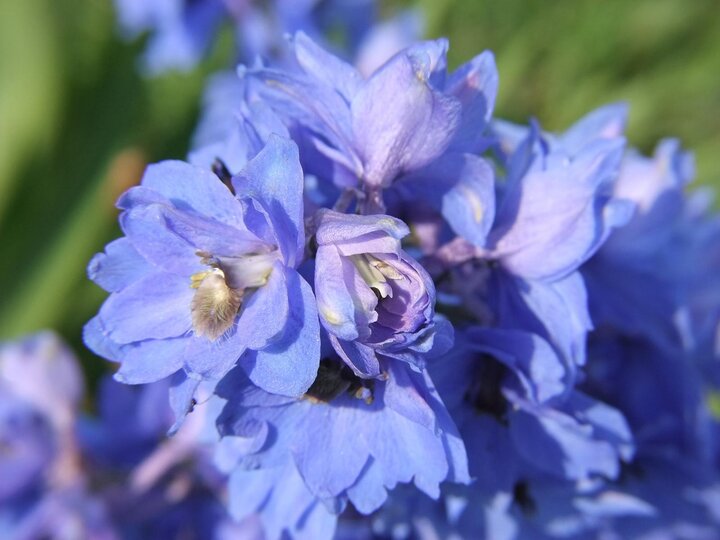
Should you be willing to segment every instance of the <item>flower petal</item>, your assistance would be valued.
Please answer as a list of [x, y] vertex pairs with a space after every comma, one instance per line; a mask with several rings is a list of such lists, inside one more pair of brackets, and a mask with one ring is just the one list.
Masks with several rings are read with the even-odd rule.
[[120, 368], [114, 376], [116, 380], [125, 384], [145, 384], [161, 380], [173, 374], [182, 367], [182, 356], [189, 338], [182, 337], [180, 338], [142, 341], [123, 346], [122, 353], [122, 363]]
[[244, 302], [238, 323], [239, 327], [244, 334], [247, 347], [256, 350], [264, 348], [270, 341], [281, 333], [285, 327], [289, 314], [289, 298], [286, 271], [280, 262], [276, 261], [270, 274], [267, 283], [251, 294], [248, 300]]
[[179, 210], [191, 210], [201, 215], [212, 216], [224, 223], [240, 229], [244, 229], [240, 204], [228, 189], [215, 174], [208, 170], [180, 161], [164, 161], [156, 164], [149, 165], [143, 177], [141, 185], [151, 189], [163, 195]]
[[400, 174], [423, 166], [442, 154], [449, 144], [459, 123], [461, 108], [459, 101], [453, 97], [444, 95], [431, 87], [429, 80], [433, 73], [433, 59], [423, 45], [417, 45], [398, 54], [373, 75], [357, 93], [352, 103], [352, 118], [356, 147], [364, 163], [364, 179], [370, 186], [386, 187]]
[[259, 200], [268, 212], [281, 251], [288, 266], [294, 267], [301, 261], [305, 245], [303, 206], [303, 173], [300, 164], [297, 146], [290, 140], [272, 134], [265, 146], [232, 181], [239, 197], [246, 196]]
[[320, 358], [320, 334], [317, 310], [311, 287], [294, 270], [288, 269], [287, 276], [290, 315], [282, 335], [270, 343], [268, 347], [258, 351], [250, 351], [242, 358], [241, 364], [254, 384], [271, 393], [292, 396], [299, 396], [305, 393], [313, 382], [317, 374]]
[[97, 254], [93, 257], [88, 265], [88, 277], [108, 292], [116, 292], [126, 287], [140, 279], [153, 270], [152, 266], [136, 251], [128, 239], [123, 237], [108, 244], [103, 252]]
[[127, 343], [153, 338], [157, 339], [180, 336], [190, 331], [192, 326], [190, 306], [194, 292], [189, 285], [189, 281], [168, 273], [156, 272], [145, 277], [119, 292], [111, 294], [101, 308], [99, 314], [111, 339], [119, 343]]

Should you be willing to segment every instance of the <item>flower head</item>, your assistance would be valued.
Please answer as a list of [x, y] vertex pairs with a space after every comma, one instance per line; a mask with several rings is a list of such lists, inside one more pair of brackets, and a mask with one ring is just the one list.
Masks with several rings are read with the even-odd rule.
[[316, 240], [317, 246], [315, 286], [321, 320], [330, 334], [335, 349], [357, 374], [364, 377], [377, 377], [381, 373], [378, 355], [400, 359], [422, 367], [423, 356], [432, 350], [433, 345], [443, 348], [451, 338], [449, 324], [436, 320], [434, 310], [435, 292], [432, 280], [420, 264], [401, 249], [400, 240], [410, 231], [402, 221], [385, 215], [362, 216], [341, 214], [330, 210], [320, 210], [316, 216]]
[[[414, 372], [406, 364], [389, 362], [381, 367], [388, 373], [386, 380], [368, 380], [357, 377], [334, 355], [322, 360], [315, 382], [302, 399], [290, 398], [269, 394], [256, 387], [237, 369], [221, 382], [220, 395], [229, 399], [218, 422], [223, 436], [219, 445], [221, 467], [238, 480], [232, 495], [244, 509], [252, 508], [261, 514], [305, 508], [320, 500], [337, 514], [350, 501], [360, 513], [367, 514], [382, 506], [388, 492], [399, 483], [413, 482], [421, 490], [433, 497], [439, 496], [439, 484], [445, 480], [467, 482], [466, 456], [453, 424], [427, 375]], [[260, 486], [248, 479], [264, 476], [262, 492], [254, 493]], [[261, 502], [267, 496], [273, 502], [253, 507], [250, 501]], [[295, 499], [301, 495], [306, 502], [300, 507]]]
[[324, 50], [302, 33], [297, 33], [291, 44], [297, 67], [288, 69], [264, 68], [248, 70], [246, 75], [254, 82], [257, 93], [289, 124], [300, 130], [314, 150], [303, 158], [307, 168], [317, 169], [316, 159], [330, 161], [330, 177], [322, 178], [341, 187], [356, 188], [364, 193], [361, 206], [374, 210], [383, 208], [382, 191], [407, 174], [422, 169], [447, 152], [478, 152], [488, 145], [482, 131], [492, 112], [497, 88], [497, 75], [491, 53], [486, 52], [449, 74], [446, 66], [447, 40], [440, 40], [417, 43], [399, 52], [366, 78], [353, 67]]
[[85, 341], [97, 353], [122, 364], [117, 376], [126, 383], [143, 383], [157, 381], [182, 369], [196, 378], [220, 378], [240, 359], [253, 380], [269, 390], [292, 395], [302, 394], [313, 380], [319, 358], [319, 332], [314, 299], [310, 287], [295, 269], [303, 257], [304, 237], [301, 172], [293, 143], [273, 136], [266, 145], [232, 180], [231, 190], [211, 171], [181, 162], [164, 162], [149, 168], [140, 187], [132, 188], [120, 199], [121, 225], [126, 236], [110, 244], [106, 252], [96, 256], [89, 265], [89, 275], [112, 293], [95, 318], [86, 326]]

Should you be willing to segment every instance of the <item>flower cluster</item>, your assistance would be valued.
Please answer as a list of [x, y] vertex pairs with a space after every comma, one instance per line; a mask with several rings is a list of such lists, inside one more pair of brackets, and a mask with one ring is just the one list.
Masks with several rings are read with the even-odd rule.
[[[419, 15], [407, 11], [389, 22], [377, 23], [378, 6], [375, 0], [275, 0], [264, 2], [249, 0], [114, 0], [121, 29], [126, 38], [134, 38], [148, 32], [149, 37], [142, 60], [143, 71], [154, 76], [169, 70], [187, 71], [196, 66], [208, 52], [224, 28], [229, 27], [235, 37], [237, 58], [251, 61], [257, 55], [281, 57], [284, 35], [301, 30], [327, 46], [356, 56], [360, 66], [370, 66], [378, 51], [402, 45], [405, 36], [418, 33], [421, 25]], [[326, 39], [331, 32], [336, 39]]]
[[[119, 364], [113, 380], [102, 382], [97, 416], [78, 416], [82, 381], [72, 360], [51, 335], [39, 336], [0, 350], [0, 501], [0, 528], [25, 538], [81, 527], [88, 538], [166, 538], [190, 532], [204, 538], [559, 538], [715, 538], [720, 527], [720, 423], [708, 404], [719, 400], [720, 224], [706, 192], [685, 193], [694, 173], [692, 158], [674, 139], [663, 140], [650, 158], [626, 146], [626, 105], [612, 104], [590, 113], [563, 133], [546, 133], [536, 120], [519, 126], [493, 117], [499, 76], [490, 50], [450, 71], [447, 40], [409, 41], [418, 28], [403, 18], [380, 30], [367, 28], [374, 4], [365, 0], [320, 2], [181, 1], [117, 1], [126, 29], [153, 31], [146, 59], [152, 70], [191, 65], [204, 53], [223, 19], [243, 27], [240, 56], [266, 55], [212, 81], [189, 159], [156, 163], [117, 201], [123, 235], [90, 260], [88, 275], [110, 295], [84, 330], [84, 342], [96, 354]], [[353, 63], [340, 58], [321, 37], [323, 29], [340, 21]], [[291, 33], [283, 43], [271, 29], [275, 25]]]
[[0, 537], [22, 540], [49, 538], [63, 540], [88, 539], [99, 540], [194, 537], [205, 538], [259, 537], [257, 519], [235, 524], [220, 501], [225, 489], [225, 478], [212, 466], [207, 412], [212, 404], [199, 405], [197, 413], [172, 440], [163, 440], [172, 423], [172, 413], [167, 400], [169, 385], [165, 382], [134, 388], [120, 384], [109, 378], [100, 382], [97, 414], [92, 416], [81, 413], [80, 404], [86, 392], [78, 361], [54, 333], [45, 332], [0, 346], [0, 429], [2, 486], [0, 490]]

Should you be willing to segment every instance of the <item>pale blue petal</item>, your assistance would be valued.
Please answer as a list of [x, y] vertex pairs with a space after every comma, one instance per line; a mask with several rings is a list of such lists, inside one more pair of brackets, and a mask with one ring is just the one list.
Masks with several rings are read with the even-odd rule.
[[246, 196], [259, 200], [267, 210], [281, 251], [288, 266], [294, 267], [301, 261], [305, 245], [303, 203], [303, 172], [300, 165], [297, 146], [291, 140], [271, 135], [262, 151], [246, 165], [244, 169], [232, 179], [238, 197]]
[[456, 98], [447, 96], [432, 88], [429, 81], [434, 63], [428, 52], [417, 47], [398, 54], [373, 75], [357, 93], [352, 103], [353, 132], [356, 147], [364, 165], [363, 178], [368, 185], [376, 187], [386, 187], [402, 173], [422, 167], [443, 153], [450, 143], [460, 120], [461, 106]]
[[240, 204], [217, 176], [208, 169], [201, 168], [181, 161], [164, 161], [156, 164], [149, 165], [142, 179], [142, 186], [152, 189], [166, 197], [176, 208], [183, 211], [191, 210], [201, 215], [210, 216], [235, 228], [244, 229]]
[[100, 309], [100, 316], [110, 338], [119, 343], [128, 343], [136, 341], [182, 336], [190, 331], [192, 327], [190, 306], [194, 292], [189, 285], [189, 281], [171, 274], [157, 272], [148, 275], [117, 293], [112, 293]]
[[108, 292], [116, 292], [126, 287], [140, 279], [153, 270], [152, 266], [136, 251], [128, 239], [123, 237], [108, 244], [103, 252], [97, 254], [93, 257], [88, 265], [88, 277]]
[[114, 376], [116, 380], [125, 384], [144, 384], [154, 382], [166, 378], [182, 368], [182, 357], [189, 338], [180, 338], [142, 341], [123, 346], [122, 351], [122, 363], [120, 368]]
[[264, 348], [267, 344], [281, 333], [285, 327], [289, 314], [289, 298], [286, 271], [280, 262], [276, 261], [266, 283], [251, 294], [248, 299], [244, 302], [238, 323], [239, 331], [243, 332], [247, 347], [256, 350]]
[[320, 333], [317, 309], [311, 287], [294, 271], [288, 268], [287, 277], [290, 311], [287, 324], [281, 336], [274, 340], [264, 349], [257, 351], [250, 351], [243, 357], [241, 364], [247, 372], [249, 377], [256, 385], [270, 393], [292, 396], [299, 396], [305, 393], [316, 377], [320, 358]]

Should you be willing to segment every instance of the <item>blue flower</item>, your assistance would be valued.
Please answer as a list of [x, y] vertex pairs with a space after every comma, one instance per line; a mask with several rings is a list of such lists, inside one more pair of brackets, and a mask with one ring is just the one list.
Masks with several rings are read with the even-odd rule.
[[[583, 268], [583, 275], [588, 285], [591, 313], [597, 324], [617, 328], [630, 335], [643, 335], [654, 341], [659, 347], [677, 349], [681, 347], [681, 336], [675, 320], [676, 313], [688, 302], [688, 284], [698, 278], [694, 274], [699, 267], [693, 259], [692, 250], [696, 249], [692, 236], [699, 237], [703, 228], [685, 210], [692, 204], [683, 192], [693, 175], [692, 156], [681, 150], [677, 141], [666, 140], [661, 142], [652, 158], [646, 158], [631, 150], [624, 158], [619, 176], [614, 188], [615, 195], [632, 201], [636, 204], [636, 213], [629, 223], [615, 231], [600, 251]], [[694, 229], [691, 236], [686, 235], [686, 229]]]
[[471, 328], [459, 333], [454, 349], [448, 358], [430, 364], [430, 370], [440, 392], [460, 430], [470, 457], [470, 471], [484, 489], [509, 491], [527, 473], [551, 475], [559, 479], [583, 480], [599, 474], [613, 479], [619, 475], [621, 463], [632, 459], [634, 448], [631, 433], [625, 420], [619, 411], [577, 390], [567, 392], [563, 379], [566, 370], [551, 346], [538, 336], [514, 330]]
[[635, 434], [639, 454], [674, 456], [679, 460], [691, 458], [696, 463], [711, 463], [718, 448], [718, 442], [712, 432], [714, 422], [711, 417], [705, 402], [706, 382], [690, 356], [676, 351], [660, 349], [650, 341], [605, 330], [592, 335], [589, 344], [587, 375], [582, 388], [606, 401], [623, 412]]
[[[269, 521], [268, 512], [285, 514], [287, 519], [297, 520], [321, 501], [335, 513], [339, 513], [349, 501], [362, 514], [371, 513], [384, 503], [388, 491], [400, 483], [412, 482], [431, 497], [438, 497], [440, 483], [446, 480], [468, 482], [465, 451], [453, 423], [426, 373], [416, 373], [403, 363], [383, 362], [382, 369], [388, 374], [385, 380], [359, 379], [338, 357], [327, 357], [321, 362], [317, 378], [304, 397], [297, 399], [269, 394], [253, 385], [241, 371], [235, 370], [222, 381], [218, 393], [229, 400], [218, 422], [223, 436], [219, 444], [222, 469], [231, 471], [231, 495], [240, 515], [256, 510]], [[284, 521], [285, 527], [298, 526], [295, 522]]]
[[198, 1], [180, 0], [114, 0], [121, 28], [126, 35], [133, 37], [145, 32], [152, 32], [143, 60], [144, 68], [149, 72], [154, 74], [170, 69], [190, 70], [201, 60], [214, 37], [222, 18], [227, 15], [223, 0], [202, 0]]
[[86, 459], [92, 460], [94, 466], [105, 468], [128, 468], [134, 466], [153, 451], [173, 423], [173, 415], [168, 402], [169, 380], [163, 380], [148, 385], [130, 386], [121, 384], [110, 377], [105, 377], [100, 382], [96, 400], [97, 408], [97, 416], [88, 416], [81, 419], [78, 426], [78, 436]]
[[401, 220], [385, 215], [360, 216], [343, 214], [323, 208], [315, 216], [317, 251], [315, 273], [315, 287], [321, 320], [337, 352], [360, 377], [377, 377], [381, 375], [379, 355], [404, 360], [422, 369], [424, 356], [429, 353], [440, 354], [450, 347], [452, 340], [452, 329], [447, 321], [436, 321], [434, 311], [435, 292], [432, 279], [419, 264], [400, 248], [400, 240], [410, 232]]
[[116, 538], [103, 501], [89, 493], [85, 487], [87, 478], [81, 467], [81, 458], [75, 435], [76, 421], [83, 390], [83, 381], [77, 359], [55, 334], [46, 331], [0, 345], [0, 473], [0, 537], [8, 538], [60, 537], [70, 529], [79, 536], [112, 539]]
[[[439, 263], [435, 276], [450, 271], [442, 291], [453, 293], [464, 305], [474, 320], [482, 324], [532, 332], [556, 347], [567, 367], [567, 382], [571, 385], [577, 374], [577, 366], [583, 365], [586, 334], [592, 326], [588, 313], [586, 291], [579, 269], [602, 245], [613, 230], [628, 221], [633, 207], [630, 202], [613, 197], [612, 189], [624, 146], [622, 137], [592, 137], [571, 147], [554, 146], [542, 137], [536, 125], [526, 131], [507, 158], [507, 176], [499, 185], [497, 208], [485, 247], [479, 247], [469, 239], [457, 238], [439, 247], [429, 264]], [[472, 200], [466, 200], [466, 206], [472, 206]]]
[[0, 459], [0, 474], [3, 480], [0, 490], [0, 505], [8, 504], [12, 501], [32, 492], [42, 486], [57, 452], [56, 434], [47, 418], [30, 404], [21, 400], [8, 389], [1, 385], [0, 410], [0, 445], [2, 452]]
[[[489, 144], [482, 131], [492, 112], [497, 88], [497, 75], [492, 54], [487, 51], [448, 76], [446, 66], [447, 41], [443, 40], [415, 44], [399, 52], [366, 79], [353, 67], [322, 49], [303, 33], [297, 33], [291, 44], [297, 68], [258, 68], [245, 71], [258, 95], [295, 129], [295, 139], [304, 141], [303, 163], [306, 170], [321, 174], [321, 180], [343, 188], [353, 190], [364, 213], [376, 213], [384, 208], [382, 191], [412, 172], [418, 175], [417, 183], [422, 184], [421, 178], [432, 177], [441, 185], [432, 190], [433, 181], [426, 181], [424, 190], [434, 194], [452, 192], [444, 203], [449, 216], [453, 197], [460, 196], [452, 190], [464, 178], [452, 176], [452, 172], [461, 173], [463, 168], [455, 167], [443, 172], [441, 166], [425, 169], [439, 159], [485, 162], [476, 157], [464, 157], [466, 152], [480, 152]], [[464, 189], [484, 190], [486, 184], [464, 180]], [[475, 170], [484, 166], [473, 163]]]
[[363, 42], [376, 18], [375, 0], [332, 0], [320, 2], [312, 1], [276, 0], [258, 5], [250, 0], [114, 0], [122, 32], [131, 39], [146, 32], [150, 34], [147, 46], [143, 56], [143, 68], [152, 76], [172, 69], [187, 71], [195, 67], [204, 57], [214, 42], [223, 23], [231, 22], [236, 29], [237, 53], [242, 59], [251, 60], [257, 56], [276, 56], [284, 35], [301, 30], [322, 41], [327, 30], [342, 31], [345, 41], [340, 49], [352, 54]]
[[85, 343], [97, 353], [122, 364], [116, 378], [131, 384], [154, 382], [183, 369], [194, 378], [219, 378], [239, 361], [252, 380], [269, 391], [290, 395], [302, 395], [313, 381], [319, 361], [319, 324], [312, 290], [295, 269], [304, 255], [302, 175], [293, 143], [273, 136], [266, 145], [227, 186], [211, 171], [181, 162], [165, 162], [149, 167], [140, 186], [130, 189], [117, 203], [123, 212], [119, 220], [126, 236], [113, 242], [89, 263], [89, 276], [111, 293], [99, 313], [85, 328]]

